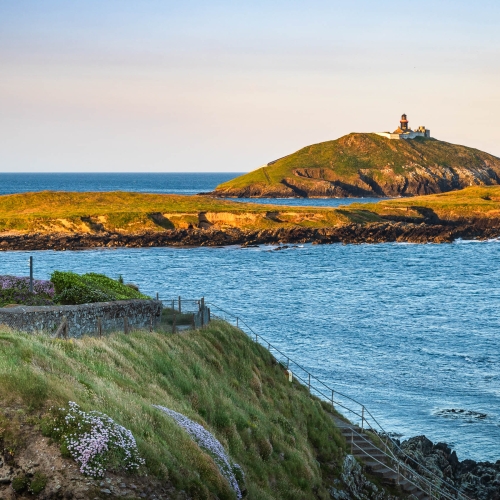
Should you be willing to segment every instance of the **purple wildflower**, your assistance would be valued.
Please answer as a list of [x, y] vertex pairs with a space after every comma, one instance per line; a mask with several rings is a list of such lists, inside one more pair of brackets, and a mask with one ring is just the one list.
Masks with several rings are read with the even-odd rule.
[[236, 464], [232, 466], [229, 458], [220, 442], [216, 439], [214, 435], [207, 431], [204, 427], [181, 414], [162, 406], [156, 405], [152, 405], [156, 408], [173, 418], [179, 426], [186, 430], [189, 435], [198, 445], [212, 456], [222, 475], [227, 481], [236, 494], [238, 499], [242, 499], [242, 495], [238, 483], [233, 471], [233, 467], [237, 467], [241, 472], [241, 468]]
[[87, 413], [82, 411], [75, 402], [69, 402], [69, 409], [59, 408], [60, 412], [66, 413], [63, 420], [63, 427], [71, 431], [67, 433], [57, 427], [53, 429], [65, 441], [67, 449], [78, 464], [82, 473], [92, 477], [104, 477], [109, 453], [121, 455], [121, 467], [128, 471], [136, 470], [145, 463], [139, 455], [135, 439], [130, 431], [118, 424], [107, 415], [94, 411]]

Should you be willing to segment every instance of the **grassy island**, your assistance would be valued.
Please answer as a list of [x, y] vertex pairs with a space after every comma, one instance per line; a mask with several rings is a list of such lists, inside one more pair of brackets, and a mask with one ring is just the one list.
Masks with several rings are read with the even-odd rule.
[[423, 195], [461, 189], [472, 184], [491, 185], [497, 184], [500, 176], [500, 159], [494, 156], [476, 149], [420, 136], [412, 140], [390, 140], [373, 133], [352, 133], [335, 140], [306, 146], [298, 151], [271, 162], [260, 168], [219, 185], [212, 194], [223, 197], [391, 197]]

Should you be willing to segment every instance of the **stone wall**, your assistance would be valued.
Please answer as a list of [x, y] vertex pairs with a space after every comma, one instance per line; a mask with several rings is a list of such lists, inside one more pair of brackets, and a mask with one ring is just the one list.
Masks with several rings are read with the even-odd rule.
[[161, 301], [151, 300], [127, 300], [121, 301], [95, 303], [91, 304], [58, 306], [21, 306], [6, 308], [0, 308], [0, 324], [5, 324], [15, 330], [32, 333], [41, 332], [54, 333], [66, 316], [68, 327], [68, 336], [76, 338], [86, 334], [96, 334], [98, 330], [98, 319], [101, 319], [102, 332], [123, 331], [126, 317], [129, 329], [138, 328], [149, 328], [151, 321], [156, 322], [160, 317], [162, 305]]

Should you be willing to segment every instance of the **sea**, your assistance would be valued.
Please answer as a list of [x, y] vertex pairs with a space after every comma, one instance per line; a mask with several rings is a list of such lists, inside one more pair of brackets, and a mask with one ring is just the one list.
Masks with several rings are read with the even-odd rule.
[[[70, 251], [0, 252], [0, 274], [28, 275], [28, 256], [34, 256], [35, 278], [46, 279], [55, 269], [79, 272], [100, 272], [138, 284], [144, 292], [168, 300], [179, 296], [189, 299], [201, 298], [237, 315], [271, 343], [335, 389], [361, 402], [386, 430], [401, 439], [424, 434], [434, 442], [446, 442], [456, 450], [460, 460], [495, 461], [500, 458], [500, 244], [497, 240], [477, 242], [459, 240], [451, 244], [418, 244], [396, 243], [345, 245], [290, 245], [281, 249], [276, 245], [254, 247], [109, 249]], [[40, 190], [97, 191], [125, 190], [142, 192], [192, 194], [209, 191], [237, 174], [0, 174], [0, 193], [5, 194]], [[251, 200], [268, 203], [332, 206], [370, 200], [296, 199], [292, 200]]]

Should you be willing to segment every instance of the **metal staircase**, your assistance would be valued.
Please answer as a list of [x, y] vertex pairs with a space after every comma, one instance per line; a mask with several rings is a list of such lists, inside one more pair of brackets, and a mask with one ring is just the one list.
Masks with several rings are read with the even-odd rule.
[[332, 413], [332, 417], [351, 448], [351, 454], [361, 461], [371, 471], [389, 484], [397, 485], [406, 493], [420, 500], [472, 500], [454, 486], [425, 467], [403, 451], [367, 409], [363, 404], [327, 385], [302, 366], [291, 359], [256, 332], [241, 318], [212, 303], [208, 303], [211, 307], [212, 315], [234, 324], [256, 342], [269, 350], [284, 369], [291, 371], [294, 377], [307, 387], [311, 394], [331, 404], [333, 410], [339, 411], [351, 420], [359, 421], [360, 425], [339, 418]]

